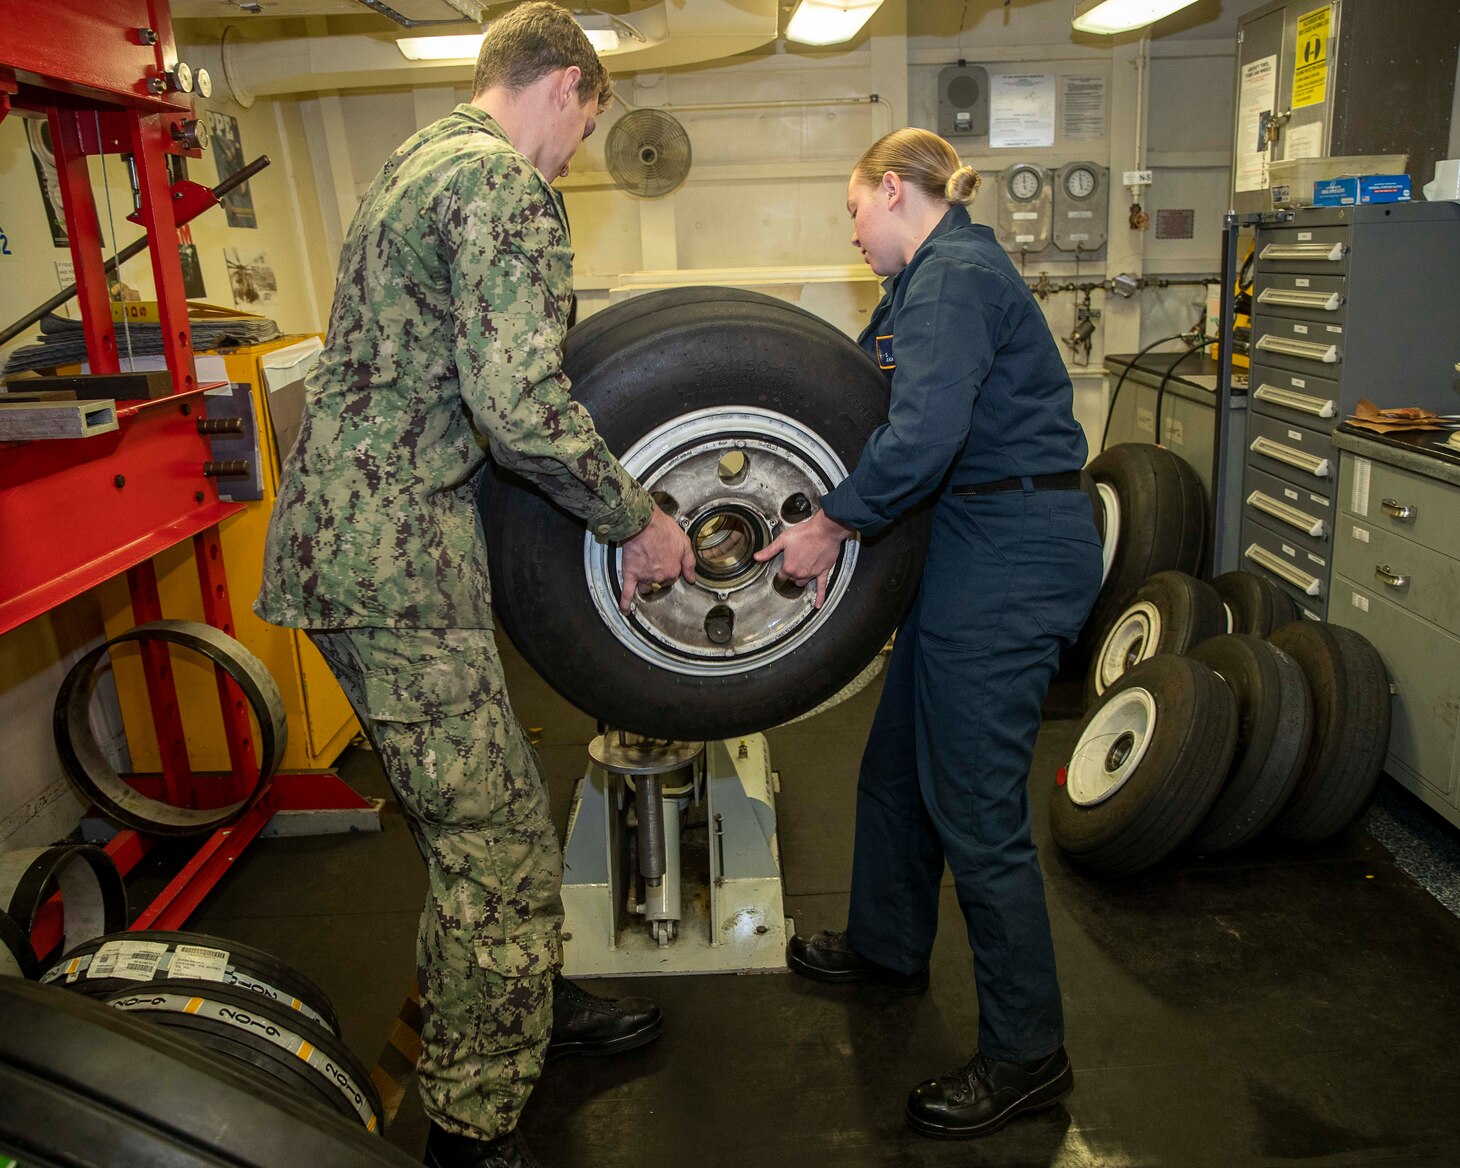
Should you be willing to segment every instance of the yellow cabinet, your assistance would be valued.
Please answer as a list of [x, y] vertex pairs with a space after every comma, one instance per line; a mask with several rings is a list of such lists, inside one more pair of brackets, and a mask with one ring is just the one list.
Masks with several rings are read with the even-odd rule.
[[[287, 711], [288, 742], [281, 769], [286, 771], [328, 768], [358, 732], [358, 725], [345, 696], [315, 647], [304, 632], [268, 625], [253, 614], [251, 606], [260, 586], [265, 535], [278, 484], [281, 457], [275, 422], [289, 441], [297, 426], [286, 415], [299, 400], [298, 387], [279, 389], [280, 382], [291, 386], [320, 350], [317, 338], [290, 337], [220, 353], [229, 383], [250, 386], [257, 442], [258, 482], [263, 496], [219, 525], [236, 638], [265, 663], [278, 685]], [[191, 765], [195, 773], [230, 769], [212, 666], [186, 651], [173, 650], [173, 665]], [[134, 771], [159, 772], [161, 766], [138, 648], [130, 644], [113, 651], [115, 678]], [[203, 619], [192, 540], [155, 556], [162, 613], [168, 619]], [[98, 590], [109, 638], [135, 625], [126, 578], [118, 577]], [[200, 357], [199, 380], [209, 380]], [[271, 396], [281, 417], [273, 417]]]

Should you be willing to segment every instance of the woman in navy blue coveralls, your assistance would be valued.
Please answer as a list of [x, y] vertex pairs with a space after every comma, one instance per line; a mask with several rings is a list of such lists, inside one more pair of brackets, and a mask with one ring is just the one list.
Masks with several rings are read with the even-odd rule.
[[959, 1137], [986, 1134], [1019, 1113], [1053, 1105], [1073, 1089], [1041, 873], [1031, 832], [1027, 779], [1043, 701], [1060, 652], [1081, 628], [1101, 583], [1101, 554], [1090, 503], [1078, 481], [1088, 448], [1073, 414], [1073, 388], [1037, 302], [988, 228], [971, 223], [967, 209], [980, 180], [941, 137], [907, 128], [879, 140], [855, 167], [847, 194], [856, 244], [886, 289], [860, 341], [892, 379], [889, 421], [871, 436], [853, 473], [825, 497], [815, 517], [789, 529], [757, 557], [784, 556], [778, 572], [800, 584], [817, 583], [819, 604], [843, 539], [874, 536], [926, 497], [935, 494], [930, 547], [918, 597], [898, 636], [860, 770], [853, 881], [847, 930], [791, 939], [787, 960], [797, 972], [823, 981], [877, 983], [912, 994], [926, 989], [945, 861], [953, 875], [973, 952], [980, 1016], [977, 1054], [967, 1065], [913, 1089], [906, 1108], [909, 1125], [927, 1135]]

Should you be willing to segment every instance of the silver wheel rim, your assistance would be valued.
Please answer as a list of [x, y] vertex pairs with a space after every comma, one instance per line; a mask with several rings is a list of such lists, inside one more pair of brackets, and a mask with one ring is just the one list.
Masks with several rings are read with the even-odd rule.
[[1095, 713], [1076, 745], [1067, 769], [1066, 792], [1077, 806], [1091, 807], [1108, 800], [1125, 784], [1143, 759], [1156, 727], [1157, 713], [1153, 695], [1143, 688], [1134, 687], [1121, 692]]
[[[647, 434], [622, 456], [621, 462], [689, 534], [697, 555], [697, 584], [680, 582], [635, 601], [627, 617], [619, 611], [616, 581], [622, 569], [622, 550], [585, 534], [583, 564], [589, 591], [601, 619], [616, 638], [640, 658], [676, 674], [725, 677], [758, 669], [794, 651], [823, 626], [847, 592], [860, 550], [856, 539], [848, 540], [830, 577], [826, 602], [820, 610], [814, 608], [815, 585], [800, 590], [775, 581], [779, 559], [758, 565], [749, 557], [792, 523], [811, 517], [822, 496], [846, 476], [846, 468], [832, 448], [813, 430], [786, 415], [752, 406], [728, 410], [708, 409], [682, 415]], [[792, 505], [797, 496], [807, 501], [804, 511]]]
[[1097, 493], [1104, 507], [1105, 517], [1102, 551], [1102, 586], [1108, 577], [1118, 549], [1120, 534], [1121, 511], [1119, 495], [1108, 483], [1096, 480]]
[[1126, 609], [1117, 620], [1101, 646], [1096, 675], [1096, 692], [1101, 695], [1130, 668], [1156, 654], [1162, 631], [1161, 615], [1158, 609], [1150, 601], [1139, 601]]

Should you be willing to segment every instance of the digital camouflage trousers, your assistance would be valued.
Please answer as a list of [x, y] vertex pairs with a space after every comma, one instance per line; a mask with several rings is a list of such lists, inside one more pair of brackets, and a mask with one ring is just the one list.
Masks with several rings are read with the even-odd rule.
[[490, 630], [352, 629], [310, 632], [358, 715], [382, 764], [429, 870], [429, 891], [417, 939], [417, 966], [423, 1021], [418, 1077], [427, 1114], [455, 1134], [488, 1139], [512, 1129], [540, 1073], [551, 1029], [553, 976], [561, 961], [561, 852], [551, 820], [540, 763], [507, 699], [500, 659]]

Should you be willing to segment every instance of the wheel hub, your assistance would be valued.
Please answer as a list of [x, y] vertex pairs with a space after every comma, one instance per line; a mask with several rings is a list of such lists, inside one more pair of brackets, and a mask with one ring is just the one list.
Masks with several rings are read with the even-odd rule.
[[598, 612], [617, 639], [642, 658], [679, 673], [706, 675], [744, 672], [792, 651], [826, 620], [846, 590], [857, 559], [858, 543], [848, 540], [831, 575], [826, 603], [816, 610], [813, 588], [800, 588], [775, 576], [779, 561], [759, 563], [753, 557], [789, 526], [812, 516], [821, 497], [847, 474], [835, 452], [804, 424], [771, 410], [746, 408], [701, 411], [673, 420], [644, 437], [621, 457], [622, 464], [651, 492], [657, 505], [685, 529], [695, 554], [697, 582], [654, 589], [638, 598], [627, 617], [618, 611], [622, 552], [585, 535], [584, 572]]

